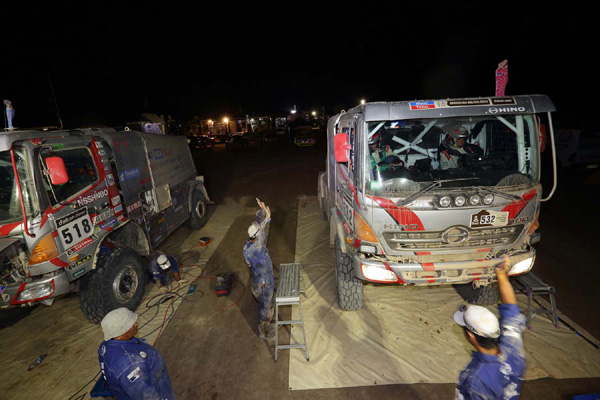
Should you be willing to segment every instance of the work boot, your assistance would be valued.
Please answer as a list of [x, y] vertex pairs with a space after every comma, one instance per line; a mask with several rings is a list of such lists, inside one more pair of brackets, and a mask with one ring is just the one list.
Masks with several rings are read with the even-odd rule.
[[259, 337], [260, 338], [269, 341], [274, 339], [275, 335], [274, 324], [272, 324], [268, 322], [261, 322], [258, 327]]

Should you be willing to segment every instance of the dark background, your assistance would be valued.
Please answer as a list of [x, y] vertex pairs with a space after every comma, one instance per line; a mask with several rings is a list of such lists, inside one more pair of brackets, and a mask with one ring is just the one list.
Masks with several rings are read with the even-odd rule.
[[295, 105], [299, 110], [322, 109], [331, 114], [358, 104], [361, 99], [380, 101], [487, 96], [494, 95], [496, 65], [506, 58], [509, 63], [509, 79], [506, 94], [548, 94], [557, 105], [557, 120], [578, 123], [592, 113], [592, 98], [599, 86], [594, 60], [597, 37], [591, 8], [574, 2], [553, 3], [511, 2], [366, 2], [276, 3], [268, 7], [259, 3], [195, 2], [193, 6], [174, 3], [97, 2], [57, 3], [41, 5], [3, 4], [2, 21], [3, 30], [0, 97], [11, 100], [16, 112], [14, 125], [21, 128], [57, 124], [51, 81], [65, 128], [102, 124], [112, 126], [138, 120], [141, 112], [151, 112], [184, 121], [196, 115], [205, 118], [239, 114], [257, 115], [289, 111]]

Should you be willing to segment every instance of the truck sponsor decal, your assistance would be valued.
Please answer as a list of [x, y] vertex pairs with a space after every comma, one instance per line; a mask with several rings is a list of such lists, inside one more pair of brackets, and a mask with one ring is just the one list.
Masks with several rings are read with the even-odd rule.
[[94, 234], [91, 235], [91, 236], [83, 240], [75, 245], [71, 248], [67, 250], [67, 255], [70, 256], [76, 253], [88, 245], [94, 242], [94, 241], [99, 238]]
[[135, 210], [141, 207], [142, 204], [140, 200], [137, 200], [137, 201], [131, 204], [126, 207], [127, 212], [130, 213]]
[[92, 234], [93, 226], [88, 213], [87, 208], [82, 208], [64, 217], [55, 220], [59, 240], [61, 241], [63, 248], [67, 248], [87, 237], [88, 237]]
[[98, 191], [86, 196], [77, 199], [77, 205], [78, 207], [82, 207], [88, 204], [96, 201], [108, 196], [108, 192], [107, 188], [102, 190]]
[[118, 196], [114, 196], [111, 200], [113, 206], [115, 206], [121, 203], [120, 196], [116, 195]]
[[139, 168], [131, 168], [133, 169], [128, 169], [123, 171], [119, 173], [119, 178], [121, 182], [125, 182], [140, 177], [140, 172]]
[[93, 219], [94, 224], [101, 223], [99, 222], [105, 221], [114, 216], [114, 210], [110, 209], [100, 214], [96, 215]]
[[114, 185], [115, 181], [114, 183], [114, 178], [112, 174], [107, 174], [106, 179], [107, 184], [110, 186]]
[[425, 230], [420, 218], [411, 210], [405, 207], [399, 207], [391, 200], [374, 196], [369, 196], [392, 217], [403, 230]]
[[502, 226], [506, 226], [508, 223], [508, 218], [509, 212], [498, 212], [492, 211], [482, 210], [477, 213], [471, 215], [470, 223], [470, 227], [474, 228], [494, 226], [495, 227]]
[[72, 273], [72, 276], [74, 279], [79, 277], [85, 273], [85, 268], [81, 268], [81, 269], [77, 271]]
[[435, 102], [433, 101], [417, 101], [415, 102], [409, 102], [410, 110], [412, 110], [432, 109], [436, 108]]
[[91, 260], [92, 258], [91, 254], [86, 256], [69, 265], [68, 269], [71, 270], [72, 270]]

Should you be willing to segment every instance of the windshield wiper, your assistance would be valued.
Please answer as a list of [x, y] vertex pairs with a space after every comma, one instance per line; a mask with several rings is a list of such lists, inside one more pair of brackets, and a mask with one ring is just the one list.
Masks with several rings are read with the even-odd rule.
[[483, 187], [483, 190], [488, 191], [492, 193], [506, 198], [510, 200], [521, 200], [521, 197], [513, 194], [508, 193], [504, 193], [503, 191], [493, 188], [489, 187]]

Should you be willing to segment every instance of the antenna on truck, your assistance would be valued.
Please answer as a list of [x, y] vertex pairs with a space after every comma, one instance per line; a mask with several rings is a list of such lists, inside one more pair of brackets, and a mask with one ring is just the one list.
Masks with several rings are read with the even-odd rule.
[[61, 130], [63, 129], [63, 125], [60, 113], [54, 91], [50, 75], [51, 74], [47, 73], [48, 80], [53, 100], [55, 108], [57, 120], [59, 126]]

